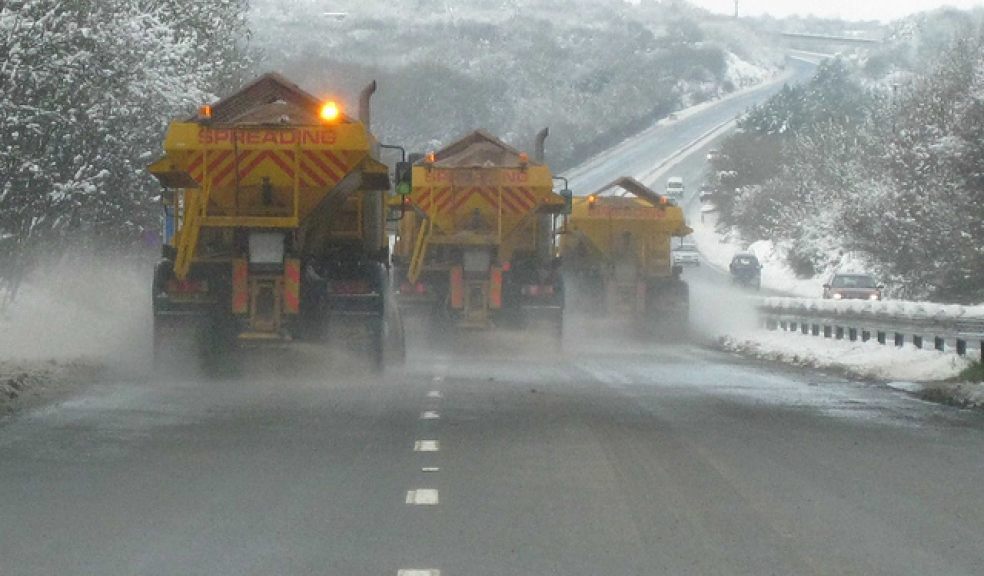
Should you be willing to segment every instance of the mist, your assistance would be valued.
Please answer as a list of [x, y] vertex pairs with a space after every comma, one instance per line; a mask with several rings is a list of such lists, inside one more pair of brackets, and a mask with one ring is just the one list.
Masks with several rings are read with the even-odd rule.
[[149, 369], [151, 359], [152, 315], [150, 281], [152, 274], [150, 267], [114, 262], [110, 259], [93, 258], [67, 260], [39, 271], [32, 275], [20, 289], [16, 299], [0, 318], [0, 360], [69, 360], [86, 359], [124, 369]]

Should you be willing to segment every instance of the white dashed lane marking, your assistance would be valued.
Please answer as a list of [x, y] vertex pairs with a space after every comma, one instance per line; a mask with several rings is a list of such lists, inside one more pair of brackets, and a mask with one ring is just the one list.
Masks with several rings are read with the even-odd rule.
[[435, 505], [439, 504], [439, 494], [437, 489], [418, 489], [408, 491], [406, 497], [406, 504], [419, 505]]
[[419, 452], [435, 452], [439, 451], [439, 441], [435, 440], [422, 440], [420, 441], [416, 441], [414, 445], [414, 451]]
[[[437, 489], [425, 488], [419, 488], [414, 490], [407, 490], [405, 501], [407, 505], [435, 506], [439, 504], [439, 493]], [[441, 576], [441, 571], [437, 569], [399, 569], [396, 576]], [[439, 452], [439, 440], [419, 440], [414, 443], [414, 452]], [[420, 420], [436, 420], [440, 418], [439, 412], [435, 410], [427, 410], [420, 413]], [[431, 390], [426, 395], [429, 400], [440, 399], [444, 396], [440, 390]], [[439, 472], [441, 468], [434, 466], [420, 467], [421, 472], [431, 474]], [[435, 376], [432, 381], [438, 385], [444, 380], [444, 376]], [[430, 408], [436, 407], [436, 403], [431, 403]]]

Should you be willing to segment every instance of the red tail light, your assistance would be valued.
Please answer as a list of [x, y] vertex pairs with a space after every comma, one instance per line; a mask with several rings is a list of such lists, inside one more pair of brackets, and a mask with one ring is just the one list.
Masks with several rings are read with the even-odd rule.
[[411, 284], [407, 281], [404, 280], [401, 284], [400, 289], [401, 294], [409, 295], [413, 294], [424, 295], [428, 293], [428, 286], [422, 282], [418, 282], [415, 284]]
[[522, 288], [522, 294], [525, 296], [539, 297], [540, 296], [551, 296], [555, 294], [555, 289], [553, 285], [527, 285]]

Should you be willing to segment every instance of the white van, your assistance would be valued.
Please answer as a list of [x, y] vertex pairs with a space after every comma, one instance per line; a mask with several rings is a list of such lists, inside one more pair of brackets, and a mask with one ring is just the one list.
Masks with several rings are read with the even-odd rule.
[[682, 202], [685, 189], [682, 177], [670, 177], [667, 182], [666, 189], [666, 196], [670, 198], [673, 202], [678, 203]]

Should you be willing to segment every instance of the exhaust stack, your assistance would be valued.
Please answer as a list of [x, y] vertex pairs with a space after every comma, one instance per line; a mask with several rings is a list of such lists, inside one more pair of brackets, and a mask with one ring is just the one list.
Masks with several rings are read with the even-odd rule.
[[545, 141], [549, 134], [549, 128], [545, 128], [536, 135], [534, 150], [534, 159], [536, 162], [543, 163], [545, 159]]
[[358, 119], [364, 125], [367, 130], [371, 130], [371, 99], [377, 88], [377, 84], [375, 80], [373, 80], [360, 92], [359, 102]]

